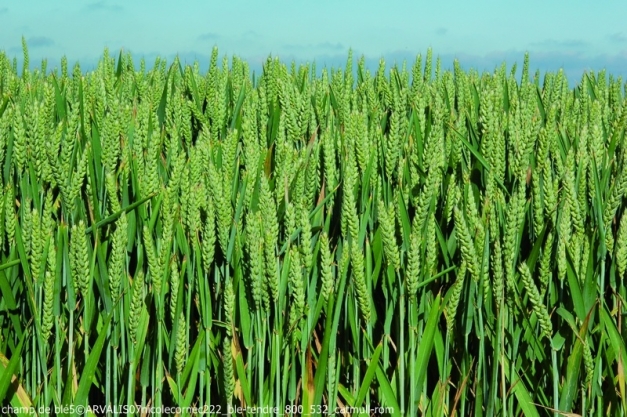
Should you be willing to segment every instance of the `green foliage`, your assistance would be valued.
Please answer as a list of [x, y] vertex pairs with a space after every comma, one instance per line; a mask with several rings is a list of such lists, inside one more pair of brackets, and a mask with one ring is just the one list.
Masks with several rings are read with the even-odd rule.
[[4, 53], [0, 57], [0, 405], [46, 407], [65, 405], [195, 406], [217, 416], [233, 407], [277, 407], [277, 415], [369, 414], [382, 415], [625, 415], [627, 222], [625, 198], [627, 191], [627, 108], [622, 81], [588, 72], [572, 90], [562, 71], [529, 80], [529, 56], [525, 56], [520, 84], [501, 66], [492, 73], [464, 72], [458, 62], [447, 72], [431, 50], [411, 68], [381, 65], [372, 75], [360, 59], [354, 73], [351, 53], [345, 69], [323, 70], [319, 78], [312, 65], [288, 66], [275, 58], [265, 61], [263, 72], [252, 80], [247, 64], [238, 58], [219, 60], [217, 48], [211, 52], [209, 71], [157, 59], [152, 69], [134, 68], [130, 55], [104, 55], [95, 71], [83, 73], [77, 63], [70, 76], [65, 58], [60, 73], [28, 68], [28, 49], [23, 42], [24, 68], [20, 74]]

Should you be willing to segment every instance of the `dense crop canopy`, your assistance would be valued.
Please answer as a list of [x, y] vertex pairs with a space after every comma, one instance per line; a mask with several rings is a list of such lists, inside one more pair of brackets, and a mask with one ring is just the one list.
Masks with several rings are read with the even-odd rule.
[[95, 70], [84, 74], [77, 63], [70, 76], [65, 59], [59, 71], [29, 70], [26, 47], [22, 73], [3, 53], [0, 59], [0, 405], [50, 407], [66, 404], [203, 407], [210, 414], [237, 412], [236, 407], [276, 407], [280, 414], [319, 415], [370, 408], [376, 415], [550, 415], [556, 410], [581, 414], [626, 415], [625, 276], [627, 265], [627, 143], [627, 106], [621, 80], [589, 72], [573, 90], [562, 71], [530, 79], [526, 56], [520, 82], [503, 66], [491, 73], [463, 72], [456, 61], [453, 71], [432, 70], [432, 51], [410, 71], [382, 62], [374, 75], [350, 55], [345, 69], [323, 70], [268, 59], [261, 74], [253, 77], [246, 62], [234, 58], [219, 65], [217, 49], [213, 51], [208, 72], [158, 59], [151, 70], [135, 68], [130, 54], [104, 55]]

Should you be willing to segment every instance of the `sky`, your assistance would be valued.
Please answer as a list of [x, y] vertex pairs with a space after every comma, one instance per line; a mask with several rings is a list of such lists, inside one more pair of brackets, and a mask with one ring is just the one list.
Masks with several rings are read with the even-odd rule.
[[171, 60], [177, 55], [188, 64], [197, 59], [202, 69], [207, 67], [212, 48], [217, 45], [221, 56], [237, 56], [248, 61], [251, 69], [258, 69], [268, 56], [278, 56], [286, 62], [316, 62], [317, 69], [344, 66], [350, 48], [356, 60], [363, 55], [370, 69], [375, 70], [381, 57], [389, 65], [406, 63], [410, 68], [418, 54], [424, 55], [430, 47], [435, 57], [440, 57], [443, 68], [451, 68], [454, 60], [458, 59], [463, 68], [490, 72], [505, 62], [509, 68], [514, 63], [521, 67], [525, 52], [529, 52], [531, 70], [554, 71], [562, 68], [573, 83], [579, 80], [585, 70], [603, 70], [627, 80], [627, 1], [611, 0], [602, 2], [550, 0], [505, 1], [481, 0], [406, 1], [402, 0], [316, 0], [212, 1], [112, 0], [86, 1], [0, 0], [0, 50], [21, 62], [21, 40], [23, 35], [28, 43], [31, 66], [38, 66], [43, 58], [47, 58], [49, 68], [58, 67], [61, 56], [66, 55], [71, 66], [77, 60], [83, 69], [93, 68], [106, 47], [115, 55], [122, 49], [131, 52], [134, 58], [145, 58], [150, 68], [157, 55]]

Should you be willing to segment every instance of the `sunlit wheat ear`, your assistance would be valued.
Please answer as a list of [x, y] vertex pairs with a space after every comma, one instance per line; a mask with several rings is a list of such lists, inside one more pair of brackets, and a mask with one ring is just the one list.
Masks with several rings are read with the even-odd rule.
[[13, 153], [14, 157], [13, 161], [18, 172], [23, 172], [26, 162], [26, 154], [27, 150], [26, 135], [24, 125], [22, 112], [19, 106], [16, 106], [13, 110], [13, 122], [12, 127], [14, 139], [13, 147], [14, 146]]
[[170, 273], [169, 277], [170, 291], [170, 317], [173, 328], [176, 320], [177, 320], [176, 313], [179, 293], [180, 279], [179, 264], [176, 255], [172, 260], [170, 264]]
[[300, 323], [305, 306], [305, 292], [303, 280], [301, 259], [296, 247], [291, 247], [289, 254], [289, 279], [288, 283], [291, 301], [289, 313], [289, 325], [293, 332], [292, 340], [295, 342], [300, 339]]
[[590, 345], [591, 344], [586, 339], [583, 344], [583, 358], [585, 373], [585, 379], [584, 386], [589, 387], [593, 380], [594, 374], [594, 359]]
[[178, 375], [182, 375], [181, 374], [185, 365], [185, 358], [187, 350], [186, 341], [186, 322], [184, 314], [181, 312], [179, 316], [178, 322], [178, 326], [176, 336], [176, 342], [175, 353], [174, 357], [175, 361], [176, 371]]
[[460, 300], [462, 292], [464, 285], [464, 281], [467, 269], [466, 267], [466, 263], [462, 262], [457, 278], [452, 287], [450, 291], [452, 291], [451, 295], [445, 308], [446, 315], [447, 331], [449, 334], [453, 332], [455, 324], [455, 318]]
[[396, 238], [396, 230], [394, 211], [387, 208], [381, 199], [378, 203], [378, 216], [383, 238], [385, 254], [389, 265], [393, 266], [396, 271], [400, 271], [400, 257], [398, 249], [398, 244]]
[[533, 227], [535, 236], [540, 236], [545, 225], [544, 209], [540, 171], [537, 168], [533, 175], [532, 180], [532, 188], [533, 210]]
[[41, 278], [42, 256], [47, 240], [44, 232], [42, 228], [40, 215], [36, 209], [33, 209], [31, 213], [32, 228], [31, 239], [32, 239], [30, 255], [31, 273], [35, 282], [40, 283]]
[[550, 339], [553, 331], [551, 321], [548, 312], [536, 287], [528, 267], [526, 263], [522, 263], [519, 267], [519, 270], [524, 287], [528, 294], [533, 310], [536, 314], [540, 327], [543, 336], [545, 336]]
[[215, 224], [215, 217], [214, 204], [212, 198], [208, 198], [206, 205], [206, 214], [202, 234], [202, 241], [201, 246], [202, 250], [203, 264], [205, 274], [209, 274], [214, 261], [216, 240]]
[[620, 220], [616, 243], [616, 262], [618, 269], [618, 273], [620, 277], [624, 277], [627, 269], [627, 217], [624, 212]]
[[350, 255], [350, 260], [353, 282], [356, 295], [362, 319], [367, 323], [370, 321], [371, 309], [371, 299], [366, 281], [365, 274], [364, 256], [362, 251], [358, 247], [356, 243], [350, 245], [351, 254]]
[[155, 248], [153, 239], [149, 229], [145, 224], [142, 230], [143, 243], [147, 255], [150, 280], [153, 287], [153, 291], [156, 297], [159, 297], [161, 293], [162, 283], [162, 274], [160, 262]]
[[321, 292], [324, 299], [328, 300], [329, 296], [333, 293], [335, 284], [333, 274], [333, 262], [329, 240], [327, 234], [322, 232], [319, 239], [320, 245], [320, 267], [322, 282]]
[[247, 285], [250, 290], [255, 307], [258, 311], [261, 307], [262, 299], [263, 296], [262, 291], [264, 279], [264, 260], [263, 239], [261, 227], [261, 218], [259, 213], [255, 214], [250, 213], [247, 218], [246, 231], [246, 248], [248, 255], [248, 262]]
[[128, 236], [126, 215], [123, 213], [116, 223], [116, 229], [113, 235], [112, 250], [109, 265], [109, 285], [111, 296], [114, 301], [117, 301], [119, 293], [120, 286], [122, 279], [126, 277], [125, 269], [126, 257], [126, 248], [128, 241]]
[[49, 339], [53, 325], [54, 318], [53, 313], [54, 289], [56, 276], [56, 264], [55, 243], [51, 235], [48, 239], [49, 249], [46, 265], [43, 289], [44, 297], [44, 302], [42, 318], [42, 333], [43, 340], [49, 340]]
[[525, 188], [524, 183], [519, 183], [509, 201], [506, 219], [505, 232], [503, 250], [504, 256], [506, 292], [506, 300], [511, 303], [515, 285], [514, 277], [516, 260], [518, 255], [516, 251], [516, 242], [518, 238], [518, 231], [522, 222], [524, 221], [526, 200], [525, 199]]
[[70, 256], [73, 275], [72, 274], [75, 288], [84, 298], [88, 296], [89, 288], [91, 283], [90, 266], [86, 230], [84, 222], [82, 220], [76, 225], [72, 226], [70, 245]]
[[235, 323], [234, 318], [235, 295], [233, 287], [233, 284], [231, 280], [227, 280], [224, 284], [224, 320], [226, 323], [226, 332], [227, 336], [232, 337], [232, 329]]
[[212, 199], [217, 215], [217, 231], [218, 241], [223, 254], [227, 253], [231, 222], [232, 222], [232, 206], [228, 195], [228, 191], [224, 189], [223, 175], [214, 167], [213, 163], [211, 163], [208, 170], [209, 174], [209, 180], [212, 185]]
[[459, 244], [463, 261], [466, 263], [466, 267], [474, 281], [477, 282], [479, 278], [479, 265], [477, 256], [473, 242], [465, 218], [461, 211], [456, 206], [455, 211], [455, 222]]
[[130, 306], [128, 327], [132, 342], [135, 344], [137, 343], [137, 334], [140, 314], [144, 305], [144, 274], [140, 272], [136, 274], [136, 275], [133, 281], [131, 302]]
[[223, 378], [224, 398], [227, 404], [230, 405], [232, 400], [233, 394], [235, 389], [235, 385], [233, 365], [233, 359], [231, 351], [232, 347], [231, 348], [232, 340], [228, 337], [224, 337], [222, 347], [223, 373]]
[[6, 237], [10, 247], [14, 243], [15, 237], [15, 231], [17, 219], [15, 213], [15, 199], [14, 188], [10, 182], [6, 187], [5, 193], [4, 208], [4, 216]]

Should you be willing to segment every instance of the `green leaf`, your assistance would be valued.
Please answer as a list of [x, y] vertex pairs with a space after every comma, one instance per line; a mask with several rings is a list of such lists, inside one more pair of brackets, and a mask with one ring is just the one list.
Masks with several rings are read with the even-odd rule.
[[115, 222], [123, 213], [127, 213], [135, 209], [151, 199], [158, 194], [152, 194], [137, 201], [128, 206], [123, 208], [119, 211], [110, 215], [104, 219], [101, 220], [94, 225], [87, 228], [85, 233], [90, 233], [108, 224]]
[[565, 381], [560, 394], [559, 410], [564, 411], [572, 411], [572, 405], [577, 395], [577, 391], [580, 385], [579, 377], [583, 356], [583, 345], [582, 341], [585, 340], [587, 332], [590, 313], [588, 314], [575, 340], [575, 344], [569, 357], [566, 372]]
[[94, 382], [95, 376], [98, 370], [98, 366], [100, 359], [100, 355], [107, 338], [107, 331], [112, 317], [111, 313], [106, 317], [97, 339], [95, 343], [92, 347], [85, 365], [81, 372], [80, 380], [74, 403], [76, 405], [85, 405], [88, 403], [88, 399], [91, 387]]
[[7, 363], [7, 358], [0, 353], [0, 404], [2, 404], [6, 397], [8, 389], [16, 375], [16, 373], [22, 360], [22, 350], [24, 342], [26, 338], [27, 332], [24, 332], [18, 345], [12, 352], [11, 358]]
[[383, 347], [383, 343], [379, 343], [372, 356], [368, 368], [364, 377], [359, 391], [357, 397], [355, 401], [355, 406], [360, 407], [364, 400], [371, 386], [371, 383], [376, 373], [376, 370], [379, 366], [379, 358]]
[[244, 397], [247, 404], [252, 404], [251, 389], [248, 380], [241, 352], [239, 350], [236, 355], [236, 372], [239, 379]]
[[434, 343], [434, 338], [438, 325], [441, 312], [440, 306], [441, 302], [441, 296], [439, 293], [431, 306], [431, 307], [418, 350], [416, 362], [416, 373], [417, 371], [416, 383], [418, 387], [422, 387], [427, 373], [427, 369], [430, 359]]
[[405, 410], [401, 410], [391, 385], [384, 371], [379, 367], [377, 367], [376, 372], [377, 380], [379, 384], [382, 395], [382, 400], [384, 405], [390, 408], [393, 416], [397, 417], [401, 417]]
[[535, 405], [532, 401], [531, 395], [530, 395], [523, 382], [519, 380], [514, 385], [512, 389], [515, 396], [518, 401], [518, 404], [522, 410], [525, 417], [541, 417]]
[[600, 317], [613, 350], [615, 354], [615, 359], [617, 367], [617, 372], [618, 386], [621, 398], [623, 408], [627, 410], [626, 387], [625, 374], [624, 370], [627, 363], [627, 350], [625, 344], [624, 337], [620, 334], [615, 322], [611, 317], [610, 313], [605, 305], [600, 310]]

